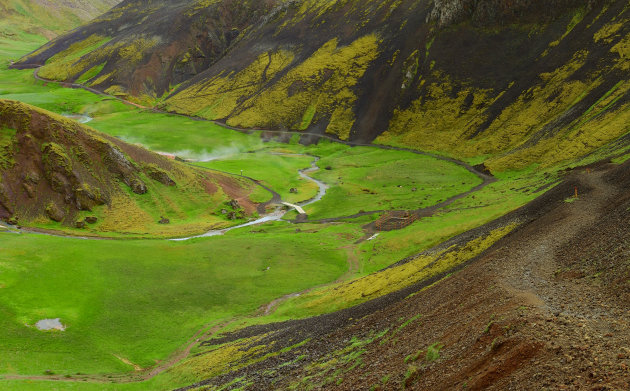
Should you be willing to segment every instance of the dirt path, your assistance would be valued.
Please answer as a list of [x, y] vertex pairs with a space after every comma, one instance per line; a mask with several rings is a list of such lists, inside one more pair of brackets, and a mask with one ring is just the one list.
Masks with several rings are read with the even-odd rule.
[[350, 278], [360, 271], [360, 262], [358, 257], [356, 253], [356, 248], [352, 245], [348, 245], [348, 246], [341, 247], [346, 250], [347, 256], [348, 268], [347, 272], [338, 278], [334, 283], [339, 283], [344, 281]]
[[593, 288], [575, 281], [568, 284], [558, 280], [555, 275], [561, 267], [556, 261], [555, 252], [584, 229], [594, 224], [602, 215], [602, 211], [616, 192], [614, 188], [603, 180], [601, 173], [590, 173], [583, 176], [584, 182], [593, 189], [585, 196], [565, 205], [559, 213], [565, 215], [560, 217], [554, 214], [541, 219], [540, 223], [547, 227], [546, 231], [532, 232], [528, 239], [521, 242], [509, 256], [517, 262], [503, 264], [501, 280], [506, 288], [516, 293], [536, 298], [537, 303], [540, 308], [551, 314], [569, 313], [581, 317], [586, 313], [592, 314], [597, 305], [597, 295], [589, 291]]

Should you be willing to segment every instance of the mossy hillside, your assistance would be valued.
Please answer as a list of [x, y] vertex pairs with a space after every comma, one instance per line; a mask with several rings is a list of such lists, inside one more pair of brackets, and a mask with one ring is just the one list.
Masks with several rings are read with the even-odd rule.
[[[4, 126], [17, 129], [14, 143], [18, 144], [13, 159], [19, 163], [19, 171], [9, 166], [4, 171], [4, 186], [9, 188], [15, 210], [3, 209], [3, 218], [17, 217], [23, 225], [35, 225], [43, 228], [64, 230], [68, 229], [89, 215], [98, 218], [98, 224], [78, 227], [83, 233], [104, 234], [110, 232], [141, 235], [152, 233], [158, 235], [184, 235], [227, 224], [226, 218], [217, 211], [222, 203], [238, 197], [245, 201], [254, 184], [241, 178], [232, 178], [228, 175], [201, 171], [111, 138], [63, 117], [12, 101], [1, 101], [0, 120]], [[166, 227], [156, 224], [165, 216], [173, 222]], [[56, 207], [53, 219], [48, 207], [51, 201]], [[46, 216], [55, 221], [46, 222]], [[250, 205], [249, 214], [254, 210]]]
[[[344, 376], [349, 372], [358, 367], [361, 367], [366, 365], [362, 357], [365, 352], [368, 345], [377, 342], [381, 345], [387, 342], [389, 338], [395, 335], [395, 331], [390, 333], [391, 329], [387, 328], [378, 332], [371, 330], [367, 335], [355, 336], [336, 349], [320, 358], [309, 363], [302, 363], [308, 365], [305, 369], [308, 375], [290, 382], [289, 389], [293, 390], [300, 389], [330, 388], [343, 383]], [[391, 375], [385, 375], [381, 381], [381, 386], [385, 387]], [[300, 357], [297, 361], [308, 360], [306, 355]], [[242, 379], [240, 383], [245, 383], [247, 379]], [[377, 389], [378, 385], [373, 385], [371, 388]]]
[[235, 72], [225, 75], [221, 74], [201, 86], [183, 92], [182, 96], [167, 104], [172, 107], [170, 108], [180, 111], [199, 115], [208, 119], [226, 118], [237, 106], [241, 97], [255, 94], [262, 86], [270, 81], [279, 72], [286, 68], [293, 61], [294, 55], [288, 51], [281, 50], [276, 52], [262, 54], [246, 68], [240, 72]]
[[[282, 52], [265, 54], [243, 71], [232, 77], [217, 78], [207, 83], [205, 89], [194, 86], [177, 94], [174, 98], [167, 101], [167, 107], [182, 112], [201, 115], [214, 119], [224, 119], [229, 116], [228, 125], [247, 127], [271, 127], [286, 126], [292, 129], [305, 130], [313, 120], [318, 121], [329, 118], [327, 132], [338, 135], [343, 139], [347, 139], [355, 119], [352, 111], [357, 99], [352, 89], [358, 82], [370, 64], [378, 54], [378, 38], [375, 34], [359, 38], [346, 46], [340, 46], [337, 39], [330, 40], [300, 64], [296, 65], [278, 80], [273, 80], [275, 74], [290, 65], [292, 58]], [[253, 94], [253, 98], [242, 101], [242, 97]]]
[[[69, 80], [71, 75], [77, 72], [77, 69], [85, 67], [85, 63], [89, 61], [81, 58], [100, 48], [100, 52], [103, 56], [107, 56], [109, 52], [103, 52], [102, 46], [111, 40], [111, 38], [94, 35], [82, 41], [73, 44], [65, 50], [59, 53], [47, 60], [45, 65], [39, 70], [39, 75], [44, 78], [53, 80], [64, 81]], [[88, 71], [93, 69], [89, 67]]]
[[183, 384], [191, 384], [197, 381], [226, 373], [235, 369], [241, 368], [263, 360], [257, 355], [262, 355], [266, 349], [260, 345], [251, 347], [262, 339], [262, 337], [255, 337], [222, 345], [205, 354], [190, 358], [170, 370], [167, 376], [175, 378]]
[[4, 127], [0, 127], [0, 169], [7, 169], [11, 167], [14, 163], [13, 155], [14, 153], [14, 146], [16, 139], [16, 130]]
[[[627, 9], [620, 12], [618, 7], [600, 12], [590, 12], [587, 17], [580, 13], [579, 21], [573, 17], [570, 31], [547, 50], [557, 56], [552, 59], [545, 53], [531, 70], [539, 70], [533, 79], [528, 76], [528, 88], [523, 88], [523, 80], [516, 79], [499, 89], [480, 88], [456, 80], [441, 68], [445, 63], [438, 61], [427, 78], [419, 83], [420, 98], [405, 109], [396, 109], [388, 130], [377, 141], [399, 145], [413, 145], [419, 148], [446, 152], [460, 157], [491, 156], [485, 164], [495, 171], [526, 167], [535, 161], [549, 166], [587, 154], [627, 133], [626, 119], [628, 87], [622, 75], [627, 62], [621, 53], [630, 33], [619, 25], [619, 21], [628, 20]], [[601, 132], [602, 116], [606, 117], [607, 130]]]

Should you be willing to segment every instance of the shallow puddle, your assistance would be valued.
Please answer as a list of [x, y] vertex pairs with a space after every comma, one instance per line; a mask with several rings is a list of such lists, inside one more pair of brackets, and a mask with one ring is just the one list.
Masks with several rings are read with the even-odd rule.
[[57, 319], [44, 319], [37, 322], [35, 326], [40, 330], [45, 331], [54, 330], [63, 331], [67, 328], [60, 322], [60, 318], [55, 318]]

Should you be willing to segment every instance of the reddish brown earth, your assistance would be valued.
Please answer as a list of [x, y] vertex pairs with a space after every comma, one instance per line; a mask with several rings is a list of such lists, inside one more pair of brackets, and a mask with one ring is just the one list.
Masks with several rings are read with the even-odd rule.
[[[353, 390], [630, 390], [630, 236], [628, 224], [630, 214], [630, 163], [619, 166], [603, 164], [590, 171], [576, 170], [560, 185], [529, 205], [503, 219], [518, 219], [524, 224], [461, 270], [435, 285], [422, 284], [348, 310], [305, 320], [251, 328], [208, 341], [209, 345], [272, 332], [261, 342], [268, 346], [275, 340], [274, 350], [311, 338], [305, 345], [194, 386], [225, 384], [242, 376], [250, 383], [245, 389], [285, 389], [292, 385], [298, 389]], [[435, 361], [425, 360], [427, 348], [436, 343], [444, 345]], [[571, 195], [574, 186], [579, 186], [580, 198], [570, 203], [563, 201]], [[353, 349], [351, 344], [368, 339], [374, 340]]]

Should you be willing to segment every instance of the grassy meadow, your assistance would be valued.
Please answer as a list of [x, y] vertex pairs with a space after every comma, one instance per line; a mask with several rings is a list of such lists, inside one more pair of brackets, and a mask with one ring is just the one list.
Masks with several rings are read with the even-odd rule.
[[[302, 234], [287, 229], [253, 235], [230, 234], [222, 237], [185, 242], [157, 241], [92, 241], [27, 234], [23, 235], [5, 234], [0, 238], [0, 311], [4, 314], [0, 319], [4, 337], [0, 341], [0, 373], [37, 375], [49, 370], [57, 374], [94, 373], [118, 373], [132, 369], [115, 356], [122, 357], [144, 368], [166, 358], [204, 325], [216, 323], [255, 311], [261, 306], [277, 297], [336, 279], [346, 271], [345, 252], [337, 249], [342, 242], [339, 233], [346, 233], [343, 227], [322, 227], [322, 235]], [[33, 327], [38, 320], [59, 318], [67, 328], [64, 332], [42, 332]]]

